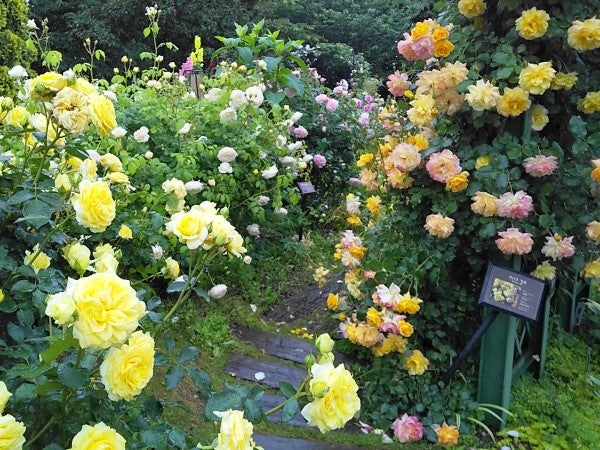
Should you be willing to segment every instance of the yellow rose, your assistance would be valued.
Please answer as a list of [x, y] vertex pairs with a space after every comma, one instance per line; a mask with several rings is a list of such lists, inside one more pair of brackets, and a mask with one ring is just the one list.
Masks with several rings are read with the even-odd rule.
[[331, 362], [327, 364], [314, 364], [311, 368], [312, 377], [310, 382], [311, 392], [313, 385], [321, 386], [325, 385], [328, 389], [324, 396], [309, 403], [302, 409], [301, 414], [308, 422], [308, 426], [317, 426], [322, 433], [343, 427], [360, 409], [360, 400], [357, 394], [358, 386], [349, 371], [345, 369], [343, 363], [335, 368]]
[[417, 22], [417, 23], [413, 28], [411, 31], [411, 37], [413, 41], [417, 40], [421, 37], [429, 34], [430, 30], [428, 26], [423, 22]]
[[106, 167], [112, 172], [122, 172], [123, 168], [122, 164], [118, 157], [110, 153], [106, 153], [100, 157], [99, 161], [102, 165]]
[[338, 294], [329, 293], [326, 300], [327, 306], [329, 310], [333, 311], [337, 311], [340, 305], [340, 299]]
[[542, 36], [547, 32], [550, 17], [546, 11], [538, 9], [534, 7], [530, 9], [523, 11], [520, 17], [515, 21], [517, 30], [522, 38], [529, 40], [533, 40]]
[[588, 223], [586, 227], [585, 234], [587, 238], [594, 241], [598, 243], [600, 243], [600, 222], [596, 221], [593, 221]]
[[55, 188], [60, 192], [67, 192], [71, 190], [72, 186], [70, 181], [68, 175], [64, 174], [58, 174], [55, 178]]
[[576, 20], [567, 31], [568, 37], [568, 44], [573, 48], [577, 50], [584, 51], [592, 50], [600, 47], [600, 20], [595, 17], [583, 21]]
[[378, 329], [370, 324], [364, 323], [359, 323], [355, 327], [353, 335], [349, 337], [350, 341], [354, 343], [368, 348], [374, 346], [379, 343], [381, 337]]
[[456, 426], [448, 425], [444, 422], [441, 426], [439, 426], [434, 430], [437, 436], [437, 443], [441, 445], [446, 445], [452, 447], [458, 444], [459, 436], [459, 431]]
[[587, 263], [581, 271], [580, 274], [583, 277], [596, 279], [600, 279], [600, 259], [596, 259]]
[[36, 274], [41, 270], [46, 269], [50, 266], [50, 262], [51, 260], [49, 256], [43, 252], [38, 253], [39, 249], [39, 244], [36, 244], [31, 252], [27, 250], [25, 253], [24, 264], [31, 266]]
[[407, 116], [412, 123], [419, 126], [429, 126], [432, 122], [437, 112], [435, 108], [435, 101], [433, 97], [429, 95], [417, 94], [414, 99], [410, 101], [411, 108], [407, 112]]
[[541, 131], [545, 126], [549, 122], [548, 111], [544, 106], [540, 105], [534, 105], [532, 109], [531, 119], [532, 125], [532, 129], [536, 131]]
[[89, 112], [92, 122], [101, 136], [108, 136], [112, 130], [117, 127], [115, 111], [112, 101], [103, 95], [97, 94], [93, 94], [89, 96]]
[[318, 336], [315, 341], [315, 346], [317, 350], [320, 354], [325, 354], [329, 353], [333, 351], [334, 344], [333, 340], [328, 333], [323, 333]]
[[551, 280], [555, 278], [556, 272], [556, 268], [549, 263], [548, 261], [544, 261], [543, 263], [537, 266], [531, 274], [533, 276], [537, 278], [547, 280]]
[[3, 123], [6, 125], [21, 129], [25, 127], [29, 122], [30, 114], [24, 106], [18, 106], [8, 111], [3, 120]]
[[432, 38], [434, 42], [437, 42], [445, 40], [449, 37], [449, 30], [444, 27], [437, 27], [432, 34]]
[[94, 450], [98, 449], [107, 450], [126, 450], [126, 440], [115, 430], [102, 422], [101, 422], [93, 426], [83, 425], [82, 429], [75, 435], [72, 442], [72, 447], [68, 450]]
[[116, 257], [117, 253], [120, 258], [120, 252], [116, 252], [110, 244], [104, 244], [96, 247], [93, 254], [95, 259], [94, 262], [94, 270], [97, 272], [104, 272], [109, 271], [116, 272], [119, 262]]
[[600, 111], [600, 91], [594, 91], [592, 92], [588, 92], [585, 97], [577, 102], [577, 109], [587, 114], [592, 114], [596, 112]]
[[199, 205], [195, 205], [187, 212], [178, 212], [174, 214], [166, 225], [167, 232], [171, 233], [178, 237], [180, 242], [185, 243], [189, 249], [195, 249], [202, 245], [208, 236], [208, 228], [217, 213], [213, 206], [212, 208], [203, 208]]
[[101, 378], [110, 399], [114, 401], [123, 400], [129, 401], [141, 393], [153, 376], [154, 355], [155, 351], [153, 338], [147, 333], [136, 331], [130, 337], [128, 343], [123, 345], [119, 348], [111, 348], [107, 353], [103, 362], [100, 367]]
[[407, 291], [400, 299], [393, 309], [400, 314], [413, 314], [417, 313], [420, 309], [420, 305], [423, 301], [417, 297], [412, 297]]
[[424, 228], [428, 231], [430, 235], [442, 238], [447, 238], [453, 233], [454, 229], [454, 219], [447, 217], [443, 216], [439, 213], [435, 214], [431, 214], [427, 216], [426, 221]]
[[256, 444], [252, 440], [253, 427], [252, 423], [245, 419], [242, 411], [228, 409], [229, 410], [222, 412], [215, 412], [215, 415], [221, 418], [220, 430], [217, 439], [217, 445], [213, 448], [216, 450], [234, 450], [232, 449], [249, 450], [254, 449]]
[[180, 272], [180, 267], [178, 262], [169, 256], [165, 261], [167, 270], [170, 276], [174, 279], [178, 277]]
[[409, 337], [413, 334], [414, 330], [413, 326], [409, 322], [403, 321], [399, 321], [398, 326], [399, 334], [404, 337], [408, 338]]
[[76, 213], [77, 222], [91, 231], [95, 233], [104, 231], [112, 222], [116, 215], [116, 205], [108, 184], [102, 181], [96, 181], [84, 180], [79, 185], [79, 192], [73, 196], [72, 203]]
[[118, 233], [119, 237], [125, 240], [128, 240], [133, 238], [132, 231], [129, 227], [123, 224], [122, 224], [120, 228]]
[[482, 0], [459, 0], [458, 5], [459, 12], [464, 16], [468, 18], [474, 18], [479, 16], [483, 14], [486, 9], [486, 3]]
[[361, 219], [358, 216], [354, 215], [350, 215], [346, 220], [350, 226], [357, 226], [361, 224], [362, 223]]
[[4, 300], [5, 296], [5, 295], [2, 289], [0, 289], [0, 303]]
[[446, 57], [454, 50], [454, 45], [450, 41], [446, 40], [442, 40], [434, 43], [433, 47], [434, 55], [436, 58]]
[[378, 196], [370, 196], [366, 201], [366, 206], [372, 215], [377, 215], [380, 213], [381, 203], [381, 198]]
[[527, 110], [531, 106], [531, 102], [529, 98], [529, 92], [526, 91], [519, 87], [513, 88], [505, 88], [502, 96], [497, 100], [496, 108], [499, 114], [506, 117], [510, 116], [514, 117], [518, 116]]
[[67, 79], [62, 75], [55, 72], [47, 72], [31, 80], [28, 89], [29, 94], [32, 99], [37, 100], [43, 99], [45, 100], [50, 98], [55, 93], [67, 86]]
[[530, 93], [538, 95], [543, 94], [546, 90], [550, 88], [551, 84], [556, 72], [554, 68], [552, 68], [552, 62], [549, 61], [536, 64], [529, 63], [526, 67], [521, 70], [519, 77], [519, 86]]
[[90, 122], [90, 118], [87, 112], [88, 105], [86, 97], [79, 92], [69, 87], [65, 87], [57, 93], [53, 101], [53, 116], [60, 125], [71, 134], [80, 134], [86, 131]]
[[115, 184], [122, 184], [129, 185], [130, 181], [127, 175], [121, 172], [110, 172], [106, 178], [110, 183]]
[[95, 88], [90, 82], [85, 79], [81, 78], [77, 78], [71, 88], [87, 96], [91, 94], [96, 92]]
[[446, 182], [446, 190], [453, 192], [458, 192], [463, 190], [467, 188], [468, 184], [468, 179], [469, 173], [465, 171], [460, 173], [449, 178]]
[[479, 191], [470, 199], [474, 202], [471, 205], [471, 209], [474, 213], [482, 215], [486, 217], [494, 217], [497, 213], [497, 198], [489, 193]]
[[68, 288], [65, 292], [55, 294], [48, 296], [45, 313], [48, 317], [52, 318], [57, 325], [68, 325], [73, 323], [74, 319], [74, 315], [76, 308], [71, 291], [70, 293]]
[[68, 245], [63, 248], [63, 254], [70, 266], [74, 269], [81, 275], [87, 270], [89, 269], [91, 262], [91, 251], [84, 245], [77, 242], [72, 244]]
[[468, 87], [468, 92], [465, 96], [465, 99], [471, 108], [477, 111], [489, 110], [495, 107], [499, 98], [500, 98], [499, 88], [495, 86], [489, 81], [485, 81], [480, 79], [474, 84]]
[[551, 83], [550, 89], [557, 90], [563, 89], [568, 90], [574, 86], [578, 79], [577, 72], [573, 72], [567, 73], [557, 72]]
[[25, 442], [24, 434], [26, 429], [23, 423], [19, 422], [11, 415], [0, 415], [0, 448], [10, 450], [20, 450]]
[[373, 161], [374, 157], [375, 156], [371, 153], [368, 153], [360, 155], [359, 159], [356, 163], [357, 167], [363, 167], [367, 165]]
[[410, 357], [408, 357], [405, 363], [405, 367], [410, 375], [419, 375], [423, 374], [426, 370], [429, 364], [429, 362], [418, 349], [413, 351]]
[[146, 313], [145, 304], [137, 299], [135, 291], [131, 286], [129, 281], [119, 278], [115, 273], [109, 271], [99, 273], [77, 280], [73, 287], [73, 296], [77, 310], [77, 319], [74, 324], [73, 333], [82, 348], [103, 349], [124, 343], [132, 332], [138, 327], [138, 322]]
[[12, 395], [8, 390], [4, 382], [0, 380], [0, 415], [3, 411], [5, 406]]
[[477, 158], [475, 164], [475, 169], [480, 169], [480, 168], [488, 166], [490, 162], [490, 158], [488, 155], [484, 155]]
[[381, 326], [382, 322], [382, 318], [380, 312], [375, 308], [372, 307], [367, 310], [366, 319], [368, 324], [378, 329]]

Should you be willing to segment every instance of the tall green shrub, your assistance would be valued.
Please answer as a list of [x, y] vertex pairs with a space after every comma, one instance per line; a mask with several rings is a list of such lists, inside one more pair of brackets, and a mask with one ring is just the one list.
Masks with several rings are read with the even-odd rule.
[[35, 55], [34, 51], [26, 46], [27, 36], [25, 25], [28, 19], [28, 8], [23, 0], [4, 0], [0, 6], [0, 95], [9, 95], [14, 92], [14, 88], [8, 74], [9, 69], [17, 64], [28, 67]]

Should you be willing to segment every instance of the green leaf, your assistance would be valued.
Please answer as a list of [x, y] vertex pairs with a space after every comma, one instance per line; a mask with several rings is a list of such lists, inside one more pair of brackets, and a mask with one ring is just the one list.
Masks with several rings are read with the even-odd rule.
[[65, 390], [65, 385], [61, 383], [54, 381], [50, 381], [37, 386], [34, 391], [38, 395], [44, 395], [48, 393], [48, 392]]
[[282, 394], [288, 399], [295, 395], [297, 391], [296, 390], [290, 383], [281, 381], [279, 384], [279, 388]]
[[284, 423], [288, 422], [293, 419], [298, 412], [299, 406], [297, 399], [294, 398], [286, 403], [283, 408], [282, 413], [281, 421]]
[[61, 62], [62, 58], [62, 54], [58, 51], [52, 50], [46, 53], [43, 58], [43, 65], [50, 68], [55, 68], [59, 66]]
[[575, 138], [583, 140], [587, 134], [587, 127], [585, 122], [578, 116], [572, 116], [569, 122], [569, 129]]
[[252, 58], [253, 54], [251, 50], [249, 48], [245, 47], [238, 47], [237, 50], [239, 56], [245, 65], [249, 65], [252, 64]]
[[166, 435], [162, 432], [154, 430], [145, 430], [141, 432], [141, 437], [144, 444], [149, 448], [159, 449], [160, 448], [167, 448]]
[[285, 97], [285, 93], [282, 91], [274, 92], [270, 90], [266, 91], [264, 95], [266, 99], [271, 105], [271, 106], [275, 106], [279, 104]]
[[34, 197], [33, 193], [29, 191], [23, 190], [24, 191], [20, 191], [8, 198], [7, 203], [13, 205], [19, 204], [24, 202]]
[[[150, 35], [151, 31], [150, 27], [145, 27], [143, 31], [143, 35], [144, 37], [148, 37]], [[141, 55], [140, 56], [141, 58]]]
[[582, 155], [589, 151], [590, 148], [586, 142], [582, 141], [578, 141], [573, 144], [572, 149], [572, 153], [577, 156]]
[[141, 52], [139, 55], [140, 59], [144, 60], [145, 59], [154, 59], [154, 54], [150, 52]]
[[23, 383], [13, 392], [14, 396], [13, 401], [24, 401], [31, 400], [36, 397], [36, 385], [29, 383]]
[[35, 285], [27, 280], [18, 280], [11, 288], [11, 292], [19, 292], [24, 293], [31, 292], [36, 289]]
[[206, 393], [210, 392], [211, 386], [211, 379], [209, 374], [195, 367], [187, 367], [187, 375], [191, 378], [195, 385], [201, 392]]
[[180, 292], [186, 284], [185, 281], [173, 281], [167, 288], [167, 293], [169, 293]]
[[186, 442], [185, 435], [181, 430], [175, 429], [173, 429], [168, 433], [169, 441], [178, 448], [187, 448]]
[[193, 360], [198, 357], [199, 353], [199, 351], [196, 347], [192, 346], [187, 346], [182, 348], [179, 354], [178, 364], [184, 364]]
[[83, 386], [89, 384], [89, 373], [86, 369], [70, 367], [67, 363], [63, 363], [58, 366], [57, 372], [58, 378], [64, 385], [76, 390], [79, 389]]
[[41, 353], [41, 357], [43, 361], [49, 363], [53, 361], [62, 353], [66, 350], [70, 348], [76, 348], [78, 344], [78, 340], [73, 337], [70, 332], [66, 337], [59, 336], [59, 339], [52, 343], [50, 347]]
[[289, 87], [295, 89], [300, 97], [304, 92], [304, 86], [300, 79], [296, 75], [292, 74], [288, 74], [281, 77], [280, 82], [283, 87]]
[[18, 343], [20, 343], [24, 341], [27, 335], [26, 330], [26, 329], [12, 322], [9, 322], [6, 329], [7, 329], [8, 334], [12, 339]]
[[209, 419], [215, 421], [220, 421], [220, 418], [213, 413], [216, 411], [226, 411], [229, 409], [241, 409], [241, 400], [240, 396], [232, 392], [217, 392], [209, 397], [205, 406], [205, 416]]
[[501, 189], [505, 189], [508, 185], [508, 176], [504, 173], [500, 173], [496, 179], [496, 186]]
[[504, 67], [496, 71], [496, 79], [501, 80], [509, 78], [513, 72], [513, 68], [511, 67]]
[[245, 399], [243, 402], [244, 417], [248, 420], [253, 423], [257, 423], [261, 421], [264, 417], [264, 413], [258, 401], [254, 399]]
[[23, 207], [23, 217], [16, 220], [16, 222], [26, 221], [35, 227], [38, 228], [50, 222], [51, 217], [52, 213], [51, 209], [49, 205], [39, 200], [33, 199], [26, 202]]
[[281, 62], [282, 58], [280, 57], [270, 57], [268, 56], [264, 58], [264, 60], [266, 64], [266, 71], [271, 73], [273, 69]]
[[177, 387], [184, 375], [183, 369], [179, 365], [171, 366], [165, 375], [165, 385], [167, 390], [171, 390]]

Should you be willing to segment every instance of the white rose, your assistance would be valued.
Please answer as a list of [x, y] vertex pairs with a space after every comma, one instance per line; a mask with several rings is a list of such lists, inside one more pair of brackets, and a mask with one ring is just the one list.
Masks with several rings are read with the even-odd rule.
[[228, 122], [235, 121], [237, 118], [237, 114], [234, 108], [230, 107], [227, 108], [220, 112], [220, 123], [223, 124]]
[[304, 115], [300, 112], [294, 112], [290, 119], [293, 123], [297, 123], [302, 117]]
[[268, 204], [270, 200], [271, 199], [267, 196], [262, 196], [262, 195], [258, 197], [258, 201], [259, 205], [264, 206]]
[[264, 159], [267, 155], [264, 151], [259, 151], [259, 154], [258, 155], [260, 159]]
[[210, 297], [215, 299], [219, 299], [223, 297], [224, 297], [227, 292], [227, 286], [224, 284], [219, 284], [214, 286], [208, 291], [209, 298]]
[[277, 208], [274, 212], [275, 215], [279, 217], [283, 217], [287, 215], [288, 213], [287, 209], [282, 207], [281, 208]]
[[144, 155], [146, 159], [152, 159], [153, 157], [153, 152], [149, 151], [146, 151]]
[[262, 171], [262, 177], [265, 179], [270, 179], [276, 176], [278, 172], [278, 170], [276, 166], [274, 165], [267, 169]]
[[259, 107], [263, 103], [264, 99], [263, 92], [259, 86], [253, 86], [246, 89], [245, 94], [247, 100], [249, 104], [255, 107]]
[[237, 89], [233, 89], [230, 95], [229, 106], [234, 108], [238, 108], [248, 103], [244, 91], [239, 90]]
[[15, 65], [15, 66], [11, 68], [8, 72], [9, 77], [15, 79], [24, 78], [28, 77], [28, 74], [25, 68], [20, 65]]
[[267, 67], [267, 63], [263, 60], [258, 60], [256, 63], [256, 64], [260, 69], [265, 70]]
[[153, 245], [152, 248], [153, 259], [158, 260], [162, 259], [163, 255], [163, 250], [161, 246], [159, 245]]
[[303, 142], [302, 141], [298, 141], [288, 145], [288, 150], [291, 151], [295, 151], [301, 148], [303, 144]]
[[313, 157], [313, 155], [308, 154], [302, 157], [302, 161], [305, 163], [312, 161]]
[[219, 165], [218, 169], [219, 173], [225, 174], [232, 173], [233, 171], [233, 169], [231, 165], [227, 162], [223, 162]]
[[99, 153], [96, 150], [90, 149], [88, 150], [87, 151], [88, 157], [93, 160], [98, 162], [99, 161], [101, 157]]
[[76, 308], [75, 302], [72, 296], [71, 292], [67, 291], [48, 296], [47, 305], [45, 311], [46, 315], [52, 318], [57, 325], [65, 325], [73, 322], [74, 318], [73, 316], [75, 312]]
[[222, 162], [229, 162], [227, 163], [234, 161], [238, 155], [238, 153], [231, 147], [224, 147], [218, 151], [217, 158]]
[[252, 257], [251, 257], [247, 255], [245, 257], [244, 255], [243, 262], [246, 264], [250, 264], [252, 261]]
[[121, 127], [115, 127], [111, 132], [112, 135], [117, 138], [120, 138], [126, 135], [127, 131], [125, 128]]
[[187, 122], [177, 131], [177, 134], [187, 134], [190, 130], [191, 128], [191, 124]]
[[292, 166], [296, 163], [296, 159], [293, 157], [289, 156], [285, 156], [285, 157], [280, 158], [280, 162], [285, 168]]
[[199, 181], [190, 181], [184, 184], [187, 193], [190, 194], [194, 194], [200, 192], [204, 189], [204, 184]]
[[104, 92], [103, 90], [103, 95], [109, 99], [113, 102], [117, 102], [117, 97], [115, 93], [111, 91], [107, 90], [105, 90]]
[[284, 147], [285, 146], [287, 142], [287, 138], [286, 137], [282, 135], [278, 135], [276, 139], [276, 147], [280, 149]]
[[247, 226], [246, 229], [249, 235], [256, 237], [258, 237], [260, 234], [260, 227], [258, 224], [254, 223], [252, 224]]
[[213, 102], [217, 101], [220, 97], [221, 93], [221, 89], [219, 88], [211, 88], [207, 93], [205, 97], [208, 100]]
[[149, 139], [149, 130], [146, 126], [142, 126], [142, 127], [135, 131], [133, 135], [135, 140], [140, 143], [144, 143], [148, 141]]

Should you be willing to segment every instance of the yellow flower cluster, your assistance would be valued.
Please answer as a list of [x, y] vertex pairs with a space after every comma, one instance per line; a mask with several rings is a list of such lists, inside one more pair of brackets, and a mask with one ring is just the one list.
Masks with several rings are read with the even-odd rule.
[[448, 40], [452, 25], [442, 26], [436, 21], [431, 19], [426, 20], [421, 22], [417, 22], [411, 31], [410, 36], [413, 42], [417, 42], [422, 38], [426, 38], [427, 41], [433, 43], [433, 55], [437, 58], [447, 57], [451, 53], [455, 46]]
[[410, 103], [411, 107], [407, 112], [407, 116], [412, 123], [418, 126], [427, 126], [431, 125], [438, 111], [435, 107], [435, 99], [430, 95], [417, 94], [414, 99]]
[[436, 111], [453, 116], [460, 109], [464, 101], [464, 96], [457, 93], [457, 88], [460, 83], [467, 79], [469, 71], [464, 63], [458, 61], [452, 64], [447, 62], [441, 69], [436, 69], [428, 71], [424, 71], [420, 73], [416, 82], [416, 93], [433, 97]]

